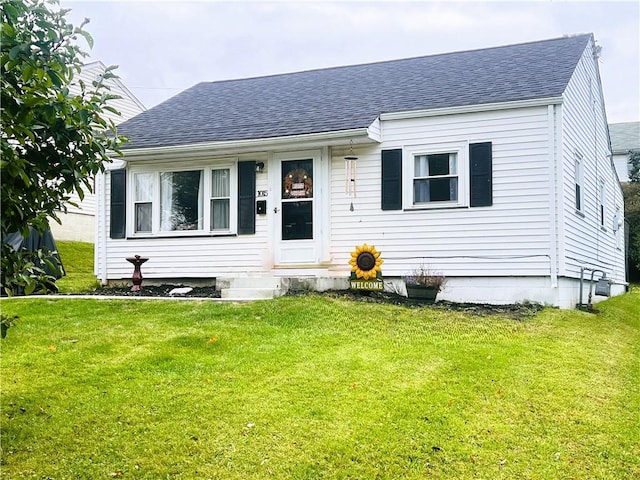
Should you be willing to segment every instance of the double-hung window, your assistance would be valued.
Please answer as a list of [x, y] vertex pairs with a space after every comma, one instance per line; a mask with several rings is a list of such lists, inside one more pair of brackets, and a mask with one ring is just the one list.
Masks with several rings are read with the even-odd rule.
[[404, 160], [404, 202], [405, 208], [432, 208], [468, 205], [468, 177], [469, 171], [467, 150], [469, 146], [465, 143], [453, 143], [433, 146], [427, 146], [405, 147]]
[[581, 154], [576, 154], [575, 157], [574, 171], [575, 185], [575, 205], [576, 211], [581, 212], [583, 211], [584, 198], [583, 177], [583, 160]]
[[134, 214], [135, 232], [152, 232], [152, 207], [154, 192], [154, 173], [136, 173], [134, 176]]
[[435, 154], [414, 155], [414, 162], [413, 185], [413, 205], [429, 204], [435, 202], [458, 202], [458, 164], [457, 153], [437, 153]]
[[211, 230], [213, 231], [228, 230], [230, 227], [230, 206], [231, 202], [230, 181], [230, 168], [221, 168], [219, 169], [212, 169], [211, 174], [210, 220]]
[[179, 171], [175, 170], [133, 171], [131, 187], [133, 191], [132, 214], [130, 229], [134, 235], [179, 235], [210, 232], [216, 234], [235, 233], [237, 222], [237, 188], [236, 165], [229, 163], [221, 166], [186, 169]]

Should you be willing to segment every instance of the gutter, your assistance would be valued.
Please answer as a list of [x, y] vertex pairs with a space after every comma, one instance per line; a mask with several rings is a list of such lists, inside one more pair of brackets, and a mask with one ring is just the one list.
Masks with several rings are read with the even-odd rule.
[[436, 116], [480, 112], [542, 106], [557, 105], [563, 103], [563, 96], [556, 96], [554, 97], [549, 97], [534, 99], [505, 102], [480, 104], [428, 109], [384, 113], [380, 115], [380, 120], [394, 120]]
[[547, 110], [547, 117], [549, 162], [548, 166], [550, 174], [551, 191], [549, 198], [550, 238], [550, 249], [549, 253], [550, 257], [550, 272], [551, 288], [558, 288], [558, 259], [557, 254], [558, 244], [558, 214], [557, 210], [559, 189], [557, 171], [558, 166], [557, 157], [556, 121], [556, 105], [548, 105]]
[[268, 150], [270, 149], [291, 147], [300, 148], [300, 143], [306, 143], [305, 147], [343, 145], [348, 139], [355, 144], [380, 143], [381, 139], [370, 127], [375, 125], [375, 120], [369, 127], [337, 131], [257, 139], [237, 140], [180, 145], [125, 149], [122, 150], [128, 161], [143, 160], [156, 160], [166, 157], [174, 157], [179, 156], [193, 158], [209, 157], [213, 154], [217, 155], [229, 153], [237, 154]]

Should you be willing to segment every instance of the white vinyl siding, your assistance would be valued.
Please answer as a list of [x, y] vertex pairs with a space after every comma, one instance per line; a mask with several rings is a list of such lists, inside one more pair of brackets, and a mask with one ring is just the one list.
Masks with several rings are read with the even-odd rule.
[[[151, 258], [143, 267], [143, 276], [150, 281], [154, 279], [214, 278], [223, 276], [244, 275], [261, 275], [271, 271], [272, 261], [265, 253], [265, 246], [268, 241], [268, 224], [266, 215], [257, 215], [256, 220], [256, 231], [254, 235], [220, 235], [215, 232], [186, 233], [182, 235], [169, 235], [165, 233], [160, 238], [146, 235], [135, 239], [115, 240], [107, 238], [103, 246], [97, 243], [96, 272], [109, 280], [127, 280], [131, 279], [132, 267], [124, 258], [137, 254]], [[267, 175], [256, 175], [256, 190], [268, 190]], [[231, 228], [235, 228], [237, 212], [237, 200], [230, 198]], [[110, 205], [110, 182], [107, 174], [105, 186], [105, 204]], [[229, 165], [222, 166], [214, 161], [201, 165], [204, 170], [206, 164], [210, 169], [222, 168], [233, 168]], [[104, 217], [105, 225], [99, 223], [98, 230], [104, 232], [106, 224], [108, 238], [109, 213]], [[235, 188], [233, 184], [237, 179], [234, 175], [229, 188]], [[127, 221], [131, 222], [131, 211], [127, 212]], [[104, 273], [102, 269], [102, 261], [106, 263]], [[135, 173], [130, 171], [126, 173], [130, 177]], [[245, 160], [253, 160], [254, 156]], [[263, 161], [267, 158], [260, 157]]]
[[[120, 114], [120, 116], [105, 110], [104, 117], [113, 121], [117, 125], [133, 117], [146, 110], [142, 103], [124, 86], [120, 79], [110, 79], [103, 82], [111, 88], [109, 93], [119, 96], [120, 98], [109, 100], [108, 105], [116, 109]], [[70, 88], [70, 92], [75, 95], [80, 93], [79, 81], [82, 80], [85, 84], [87, 89], [91, 89], [93, 81], [99, 80], [101, 75], [104, 74], [106, 66], [100, 62], [94, 62], [84, 66], [79, 74], [76, 74]], [[112, 72], [119, 75], [119, 70], [117, 69]]]
[[[102, 117], [111, 120], [117, 125], [145, 111], [145, 107], [140, 103], [122, 83], [119, 79], [109, 79], [106, 84], [111, 88], [110, 93], [119, 96], [120, 98], [109, 100], [108, 105], [120, 112], [119, 116], [107, 110], [103, 112]], [[70, 94], [75, 95], [80, 94], [80, 90], [79, 81], [82, 80], [86, 84], [88, 89], [93, 88], [91, 84], [103, 74], [105, 70], [105, 65], [100, 62], [94, 62], [84, 66], [79, 74], [75, 75], [73, 83], [70, 86]], [[79, 197], [76, 193], [71, 195], [71, 201], [78, 204], [78, 208], [72, 205], [68, 205], [68, 212], [89, 215], [94, 215], [96, 210], [94, 193], [83, 187], [84, 193], [84, 197], [81, 201]], [[92, 190], [96, 184], [92, 178]], [[118, 75], [118, 69], [113, 72]]]
[[[348, 150], [333, 148], [331, 183], [332, 208], [331, 223], [331, 256], [336, 269], [347, 270], [349, 256], [356, 242], [374, 244], [384, 257], [383, 276], [398, 276], [411, 270], [416, 263], [423, 262], [449, 276], [486, 275], [550, 275], [550, 247], [548, 131], [547, 107], [529, 108], [443, 116], [383, 121], [384, 142], [381, 146], [360, 147], [354, 152], [358, 159], [358, 196], [352, 200], [344, 194], [344, 157]], [[493, 206], [485, 208], [468, 208], [468, 188], [460, 188], [459, 208], [406, 209], [402, 211], [381, 211], [380, 206], [381, 149], [403, 148], [404, 155], [403, 176], [411, 160], [407, 163], [407, 155], [430, 148], [438, 150], [442, 145], [457, 145], [459, 178], [466, 181], [468, 176], [468, 144], [492, 141], [493, 155]], [[404, 188], [405, 208], [407, 203], [406, 180]]]
[[[603, 198], [610, 204], [623, 205], [622, 192], [610, 156], [606, 120], [596, 66], [589, 46], [576, 68], [564, 94], [564, 101], [561, 109], [562, 141], [560, 152], [563, 167], [561, 191], [563, 196], [560, 205], [565, 210], [561, 212], [564, 254], [560, 259], [560, 273], [570, 277], [579, 278], [581, 267], [599, 268], [607, 272], [610, 278], [621, 282], [625, 280], [624, 254], [617, 246], [616, 234], [609, 226], [613, 224], [614, 212], [605, 206], [603, 220], [601, 216], [600, 205]], [[574, 152], [582, 153], [583, 179], [583, 202], [582, 215], [575, 215]]]

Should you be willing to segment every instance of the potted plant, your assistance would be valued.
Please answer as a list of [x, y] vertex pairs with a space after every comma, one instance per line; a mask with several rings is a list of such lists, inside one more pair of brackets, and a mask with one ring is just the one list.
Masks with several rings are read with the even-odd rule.
[[403, 276], [407, 292], [408, 298], [416, 299], [425, 302], [434, 302], [438, 293], [442, 290], [446, 282], [445, 276], [440, 273], [434, 272], [424, 265], [420, 265], [409, 274]]

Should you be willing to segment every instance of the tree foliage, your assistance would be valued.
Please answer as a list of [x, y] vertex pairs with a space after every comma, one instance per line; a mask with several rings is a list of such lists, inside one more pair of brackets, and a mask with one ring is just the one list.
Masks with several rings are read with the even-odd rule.
[[630, 178], [630, 183], [622, 184], [624, 198], [625, 212], [625, 218], [628, 224], [629, 231], [628, 234], [628, 253], [630, 272], [630, 280], [635, 281], [640, 280], [640, 150], [629, 151], [629, 161], [631, 165]]
[[628, 183], [622, 185], [624, 197], [625, 213], [625, 218], [627, 222], [629, 230], [628, 235], [628, 254], [630, 270], [630, 276], [632, 280], [640, 280], [640, 182], [636, 181]]
[[634, 150], [629, 152], [629, 162], [631, 166], [631, 171], [630, 169], [629, 177], [631, 182], [640, 182], [640, 150]]
[[[124, 139], [118, 136], [113, 122], [105, 117], [106, 112], [118, 113], [108, 102], [118, 97], [111, 94], [104, 81], [115, 76], [110, 66], [101, 80], [87, 84], [77, 81], [79, 93], [71, 91], [70, 86], [81, 69], [83, 60], [87, 55], [76, 42], [82, 37], [91, 48], [93, 39], [83, 28], [88, 20], [76, 28], [66, 20], [67, 10], [59, 8], [57, 0], [5, 0], [2, 5], [1, 50], [0, 58], [1, 76], [1, 94], [0, 105], [2, 120], [1, 139], [1, 231], [3, 240], [7, 234], [18, 231], [27, 236], [31, 226], [40, 232], [47, 229], [50, 217], [58, 221], [58, 212], [65, 212], [74, 191], [82, 199], [86, 190], [91, 192], [93, 175], [104, 170], [104, 162], [110, 162], [110, 154], [117, 153]], [[19, 254], [7, 248], [3, 241], [2, 258], [3, 287], [19, 277], [28, 284], [33, 275], [25, 274], [33, 267], [16, 257], [7, 260], [6, 255]]]

